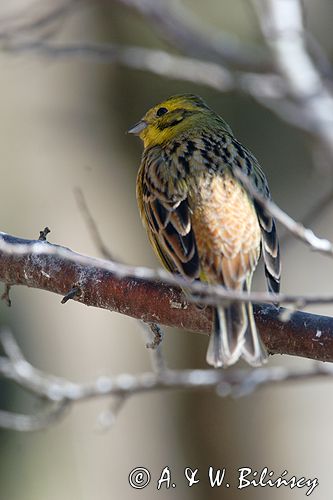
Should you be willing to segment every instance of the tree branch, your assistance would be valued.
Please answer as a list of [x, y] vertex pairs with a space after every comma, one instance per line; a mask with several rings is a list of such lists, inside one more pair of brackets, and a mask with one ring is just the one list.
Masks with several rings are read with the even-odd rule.
[[2, 45], [1, 50], [14, 55], [21, 55], [28, 54], [55, 60], [72, 60], [103, 64], [113, 64], [141, 71], [146, 71], [166, 78], [192, 82], [198, 85], [203, 85], [221, 92], [236, 90], [250, 95], [256, 99], [266, 99], [270, 98], [281, 99], [286, 95], [282, 78], [270, 73], [264, 74], [238, 72], [234, 73], [219, 63], [211, 62], [183, 56], [175, 55], [165, 51], [136, 46], [119, 45], [112, 43], [67, 43], [53, 42], [41, 39], [22, 40], [18, 37], [8, 38]]
[[[245, 48], [237, 39], [221, 33], [212, 36], [211, 31], [203, 30], [201, 24], [192, 13], [179, 4], [150, 0], [114, 0], [139, 12], [160, 29], [159, 34], [166, 37], [171, 44], [191, 57], [178, 56], [165, 51], [112, 44], [84, 43], [53, 43], [47, 40], [51, 37], [47, 32], [49, 25], [52, 33], [52, 25], [71, 13], [81, 0], [68, 1], [61, 8], [52, 10], [26, 22], [13, 19], [9, 25], [0, 21], [0, 39], [3, 43], [1, 49], [12, 54], [20, 54], [29, 53], [53, 59], [78, 59], [105, 64], [117, 64], [137, 70], [147, 71], [168, 78], [177, 79], [207, 86], [221, 92], [233, 90], [249, 94], [261, 104], [271, 110], [282, 119], [308, 133], [325, 144], [325, 148], [332, 157], [331, 142], [332, 135], [330, 131], [326, 132], [326, 122], [330, 120], [328, 110], [332, 108], [333, 99], [317, 71], [317, 80], [320, 84], [320, 94], [313, 95], [314, 88], [307, 87], [307, 92], [297, 95], [299, 88], [291, 85], [292, 80], [286, 72], [282, 71], [277, 56], [269, 61], [263, 51]], [[266, 18], [258, 8], [261, 23], [264, 25]], [[311, 62], [314, 72], [315, 68], [306, 52], [307, 67]], [[288, 69], [294, 70], [289, 57]], [[301, 50], [305, 51], [303, 42]], [[286, 58], [290, 52], [286, 51]]]
[[333, 97], [331, 91], [327, 88], [323, 79], [307, 51], [305, 38], [304, 19], [301, 0], [254, 0], [262, 30], [272, 54], [276, 72], [282, 76], [290, 95], [299, 108], [300, 112], [310, 132], [324, 147], [331, 160], [333, 156]]
[[148, 21], [150, 26], [157, 31], [159, 37], [186, 54], [207, 60], [225, 64], [235, 70], [269, 72], [273, 65], [264, 49], [254, 45], [244, 44], [236, 37], [220, 31], [216, 31], [210, 26], [205, 26], [203, 20], [179, 2], [159, 0], [112, 0], [131, 8], [138, 12]]
[[[222, 63], [236, 70], [255, 72], [268, 72], [272, 65], [266, 50], [254, 44], [250, 46], [240, 41], [237, 37], [217, 30], [213, 32], [211, 26], [204, 26], [201, 18], [196, 17], [194, 13], [182, 5], [173, 1], [167, 2], [163, 0], [112, 0], [143, 15], [160, 37], [179, 50], [191, 56], [216, 63]], [[36, 2], [29, 6], [29, 9], [7, 17], [0, 19], [0, 40], [7, 41], [14, 38], [33, 36], [37, 39], [45, 39], [54, 33], [54, 29], [80, 6], [89, 5], [89, 2], [81, 0], [62, 0], [61, 4], [54, 7], [46, 6]]]
[[266, 212], [273, 216], [275, 220], [279, 222], [293, 235], [311, 247], [315, 251], [331, 256], [333, 256], [333, 245], [329, 240], [321, 238], [315, 235], [313, 231], [306, 227], [302, 224], [297, 222], [293, 219], [270, 199], [269, 199], [262, 195], [254, 185], [250, 177], [245, 174], [242, 170], [234, 168], [233, 173], [238, 178], [252, 198], [254, 198], [263, 208]]
[[[333, 361], [333, 318], [295, 311], [297, 307], [313, 304], [333, 303], [333, 296], [314, 295], [310, 296], [231, 291], [201, 283], [189, 283], [182, 278], [165, 272], [87, 257], [46, 241], [24, 240], [1, 233], [0, 238], [0, 279], [6, 286], [4, 297], [9, 304], [9, 289], [11, 285], [24, 285], [64, 295], [63, 303], [72, 299], [88, 305], [122, 313], [152, 324], [151, 330], [155, 337], [148, 341], [155, 347], [153, 359], [154, 372], [100, 377], [87, 384], [78, 384], [43, 372], [32, 366], [24, 357], [10, 332], [0, 331], [0, 340], [5, 356], [0, 356], [0, 375], [29, 391], [44, 403], [42, 411], [34, 415], [17, 414], [0, 410], [0, 427], [18, 430], [35, 430], [47, 427], [62, 418], [74, 402], [102, 396], [112, 398], [114, 404], [101, 419], [103, 425], [110, 424], [129, 396], [150, 391], [172, 389], [213, 389], [221, 396], [230, 395], [239, 396], [251, 393], [257, 388], [269, 384], [333, 376], [332, 366], [317, 365], [311, 369], [294, 372], [284, 368], [264, 368], [253, 370], [169, 370], [161, 354], [159, 341], [162, 335], [156, 323], [183, 328], [208, 335], [212, 329], [210, 305], [235, 301], [254, 302], [255, 318], [261, 335], [270, 353], [296, 355], [324, 361]], [[114, 0], [141, 13], [164, 39], [191, 57], [184, 57], [153, 49], [89, 43], [56, 44], [49, 41], [57, 26], [79, 4], [80, 0], [62, 0], [61, 5], [25, 20], [12, 18], [0, 22], [1, 49], [12, 54], [31, 53], [50, 58], [72, 58], [119, 65], [208, 86], [221, 92], [233, 89], [247, 93], [287, 121], [312, 134], [333, 158], [333, 97], [307, 51], [300, 0], [257, 0], [259, 18], [272, 58], [256, 47], [248, 47], [224, 33], [213, 33], [202, 28], [202, 24], [186, 9], [179, 4], [157, 0]], [[291, 232], [314, 250], [333, 255], [332, 242], [319, 238], [310, 230], [297, 223], [272, 202], [263, 198], [246, 178], [238, 176], [251, 196]], [[200, 296], [196, 301], [209, 305], [203, 310], [186, 301], [179, 286], [185, 286]], [[289, 310], [271, 306], [272, 302], [292, 306]]]
[[109, 427], [114, 421], [116, 415], [130, 396], [160, 390], [215, 390], [217, 395], [225, 397], [230, 395], [236, 397], [248, 395], [257, 389], [266, 385], [323, 378], [327, 377], [332, 378], [333, 372], [331, 365], [316, 364], [313, 368], [299, 371], [291, 371], [286, 368], [280, 367], [251, 369], [223, 370], [210, 369], [204, 370], [165, 370], [154, 373], [150, 372], [133, 375], [126, 373], [113, 376], [101, 376], [89, 383], [74, 383], [68, 380], [45, 373], [32, 366], [23, 356], [11, 332], [7, 330], [0, 330], [0, 344], [4, 350], [7, 357], [0, 357], [0, 375], [6, 379], [14, 382], [44, 402], [45, 409], [41, 412], [33, 415], [19, 414], [0, 410], [0, 427], [21, 431], [32, 431], [46, 428], [60, 420], [74, 403], [91, 399], [104, 397], [113, 398], [114, 406], [99, 416], [99, 422], [104, 427]]
[[5, 16], [0, 19], [0, 40], [5, 41], [15, 36], [21, 37], [25, 37], [33, 35], [41, 39], [45, 39], [53, 35], [57, 30], [62, 22], [66, 20], [80, 4], [82, 7], [82, 0], [57, 0], [56, 5], [51, 6], [41, 1], [32, 3], [26, 8], [22, 9], [14, 15]]
[[265, 50], [246, 46], [236, 38], [221, 32], [212, 33], [211, 27], [203, 29], [202, 21], [196, 18], [193, 12], [178, 3], [159, 0], [112, 0], [138, 12], [145, 17], [152, 27], [173, 46], [191, 57], [177, 56], [164, 51], [135, 47], [88, 43], [56, 44], [47, 41], [53, 33], [55, 24], [64, 20], [83, 0], [64, 0], [60, 6], [26, 20], [19, 16], [0, 21], [0, 39], [3, 43], [1, 49], [14, 54], [33, 53], [50, 58], [73, 58], [105, 63], [119, 64], [133, 69], [149, 71], [164, 77], [183, 80], [207, 86], [223, 92], [233, 90], [247, 93], [282, 119], [306, 132], [322, 145], [331, 161], [333, 157], [333, 122], [331, 118], [333, 107], [333, 96], [307, 51], [305, 39], [309, 38], [304, 28], [300, 0], [254, 0], [262, 29], [273, 57], [269, 59]]
[[[33, 240], [24, 240], [2, 233], [0, 239], [0, 281], [12, 285], [22, 285], [47, 290], [58, 294], [65, 295], [76, 286], [80, 289], [80, 293], [73, 296], [74, 300], [92, 306], [112, 310], [151, 323], [156, 323], [183, 328], [195, 332], [209, 334], [211, 330], [211, 311], [209, 307], [200, 311], [195, 305], [187, 302], [179, 288], [179, 284], [201, 294], [200, 300], [215, 303], [228, 301], [279, 302], [303, 306], [310, 303], [333, 303], [333, 296], [299, 296], [283, 294], [275, 295], [266, 292], [238, 293], [200, 283], [191, 283], [179, 277], [160, 270], [135, 267], [80, 255], [66, 248], [43, 241]], [[270, 354], [281, 353], [306, 357], [319, 360], [333, 361], [333, 319], [328, 317], [293, 311], [285, 318], [282, 312], [273, 306], [261, 304], [255, 307], [256, 320], [261, 334]], [[165, 283], [157, 281], [163, 279]]]

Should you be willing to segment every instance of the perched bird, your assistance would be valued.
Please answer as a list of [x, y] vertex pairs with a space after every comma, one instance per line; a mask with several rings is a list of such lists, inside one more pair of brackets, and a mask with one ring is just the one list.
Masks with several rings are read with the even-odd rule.
[[[137, 199], [141, 217], [154, 250], [164, 266], [173, 273], [179, 273], [190, 280], [199, 280], [212, 284], [220, 284], [228, 290], [249, 291], [253, 274], [262, 250], [265, 266], [265, 271], [269, 291], [279, 292], [280, 274], [279, 245], [274, 221], [248, 193], [234, 174], [235, 170], [240, 169], [251, 179], [256, 187], [265, 197], [271, 198], [265, 176], [256, 159], [234, 136], [230, 126], [198, 96], [190, 94], [174, 95], [150, 109], [138, 123], [127, 132], [140, 136], [143, 142], [144, 149], [137, 179]], [[207, 362], [216, 367], [232, 365], [242, 356], [250, 365], [259, 366], [265, 361], [267, 354], [256, 328], [251, 303], [234, 302], [214, 309], [213, 327], [207, 354]]]

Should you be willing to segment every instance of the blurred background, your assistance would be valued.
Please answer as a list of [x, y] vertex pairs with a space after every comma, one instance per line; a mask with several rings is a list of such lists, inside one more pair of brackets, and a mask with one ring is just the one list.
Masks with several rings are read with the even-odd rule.
[[[7, 52], [0, 44], [0, 96], [1, 230], [25, 238], [35, 238], [46, 225], [51, 228], [50, 241], [89, 255], [99, 255], [74, 197], [75, 187], [81, 188], [108, 247], [128, 263], [153, 267], [157, 266], [138, 215], [135, 196], [135, 180], [142, 148], [140, 141], [124, 133], [151, 105], [172, 94], [182, 92], [198, 93], [231, 124], [236, 136], [255, 153], [266, 172], [275, 201], [296, 219], [301, 219], [332, 187], [332, 173], [314, 163], [311, 139], [244, 94], [232, 91], [223, 93], [192, 83], [166, 79], [148, 72], [73, 59], [51, 59]], [[328, 382], [310, 382], [265, 388], [248, 397], [237, 399], [221, 398], [209, 392], [164, 392], [133, 397], [124, 407], [110, 431], [101, 432], [97, 426], [98, 415], [109, 406], [108, 400], [78, 404], [64, 420], [45, 431], [28, 434], [0, 431], [0, 497], [7, 500], [51, 500], [131, 498], [208, 498], [288, 499], [304, 498], [305, 489], [295, 490], [284, 488], [212, 489], [208, 486], [207, 467], [228, 468], [231, 483], [235, 481], [238, 467], [248, 466], [260, 470], [266, 465], [278, 475], [286, 469], [293, 475], [319, 479], [320, 485], [312, 496], [325, 500], [331, 493], [331, 461], [333, 404], [329, 395], [333, 385]], [[38, 368], [74, 381], [88, 381], [104, 374], [149, 372], [151, 367], [141, 330], [134, 320], [118, 314], [86, 307], [72, 301], [62, 306], [58, 296], [33, 289], [14, 287], [11, 292], [12, 308], [0, 303], [0, 322], [10, 326], [28, 360]], [[176, 53], [177, 49], [162, 41], [148, 20], [114, 1], [80, 3], [54, 30], [54, 40], [62, 42], [114, 42], [162, 49]], [[253, 5], [247, 0], [193, 0], [182, 3], [204, 22], [229, 33], [248, 44], [264, 44]], [[333, 273], [332, 263], [291, 238], [283, 246], [283, 292], [330, 292]], [[167, 360], [171, 368], [204, 367], [207, 339], [203, 336], [168, 329], [164, 342]], [[329, 59], [333, 57], [331, 26], [333, 7], [331, 0], [304, 1], [306, 23], [309, 31], [322, 46]], [[15, 14], [32, 18], [58, 1], [2, 0], [0, 7], [0, 31]], [[38, 404], [9, 383], [0, 382], [0, 408], [26, 412], [37, 411]], [[136, 466], [144, 466], [152, 471], [152, 484], [144, 490], [132, 490], [128, 484], [128, 473]], [[333, 204], [328, 204], [311, 226], [319, 234], [333, 240]], [[170, 466], [177, 489], [156, 491], [156, 481], [165, 465]], [[268, 364], [304, 368], [312, 364], [310, 360], [274, 356]], [[186, 466], [200, 469], [200, 484], [187, 489], [183, 471]], [[262, 271], [256, 274], [255, 288], [262, 291], [265, 286]], [[312, 311], [333, 315], [333, 307], [321, 306]]]

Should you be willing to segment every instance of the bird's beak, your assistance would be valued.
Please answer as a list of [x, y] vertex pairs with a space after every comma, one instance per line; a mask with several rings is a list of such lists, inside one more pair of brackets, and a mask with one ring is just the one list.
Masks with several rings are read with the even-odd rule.
[[126, 132], [130, 134], [138, 135], [146, 128], [148, 124], [143, 120], [141, 120], [137, 123]]

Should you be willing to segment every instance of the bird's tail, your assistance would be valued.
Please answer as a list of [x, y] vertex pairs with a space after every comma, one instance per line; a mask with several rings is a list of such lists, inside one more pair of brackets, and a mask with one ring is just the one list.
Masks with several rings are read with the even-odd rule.
[[241, 355], [250, 365], [256, 367], [260, 366], [267, 361], [268, 355], [266, 348], [261, 339], [260, 335], [257, 330], [254, 318], [252, 303], [247, 303], [246, 307], [248, 322], [248, 326], [244, 336], [244, 342], [242, 347], [242, 351]]
[[258, 333], [256, 327], [253, 314], [252, 303], [235, 303], [224, 307], [219, 307], [214, 309], [213, 328], [209, 343], [206, 359], [207, 363], [215, 367], [228, 366], [232, 365], [242, 356], [251, 366], [259, 366], [267, 359], [267, 353]]
[[213, 329], [210, 338], [206, 359], [209, 364], [215, 367], [228, 366], [233, 364], [238, 360], [241, 355], [244, 342], [244, 335], [248, 325], [246, 310], [244, 303], [235, 303], [225, 307], [218, 307], [214, 309], [213, 316]]

